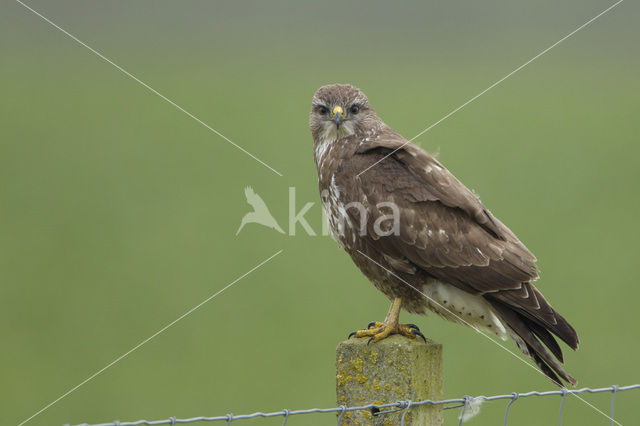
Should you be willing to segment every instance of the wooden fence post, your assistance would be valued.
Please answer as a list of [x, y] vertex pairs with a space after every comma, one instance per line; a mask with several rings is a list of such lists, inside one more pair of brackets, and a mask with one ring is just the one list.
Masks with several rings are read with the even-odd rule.
[[[378, 342], [367, 345], [368, 338], [350, 339], [342, 342], [338, 345], [336, 353], [336, 388], [338, 405], [353, 406], [360, 406], [373, 403], [380, 404], [401, 401], [439, 400], [443, 398], [442, 346], [432, 341], [411, 340], [401, 336], [395, 335]], [[404, 410], [386, 414], [363, 410], [347, 412], [342, 417], [341, 425], [400, 425]], [[405, 417], [405, 426], [439, 426], [443, 424], [442, 406], [421, 405], [410, 408]], [[389, 408], [384, 411], [395, 410]]]

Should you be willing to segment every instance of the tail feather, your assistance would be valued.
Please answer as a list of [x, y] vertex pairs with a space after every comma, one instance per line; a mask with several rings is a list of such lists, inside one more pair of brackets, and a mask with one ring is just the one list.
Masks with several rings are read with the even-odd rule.
[[557, 342], [548, 330], [542, 326], [526, 317], [522, 317], [522, 319], [525, 323], [535, 335], [552, 353], [559, 361], [563, 363], [564, 361], [562, 350]]
[[[561, 339], [574, 350], [578, 348], [579, 342], [578, 336], [575, 330], [568, 322], [565, 318], [552, 308], [550, 304], [546, 300], [540, 291], [531, 284], [530, 285], [532, 290], [541, 304], [544, 304], [546, 309], [550, 311], [554, 320], [551, 324], [548, 325], [548, 329]], [[533, 319], [535, 323], [535, 318], [533, 318]]]
[[[559, 346], [551, 334], [546, 328], [508, 306], [494, 299], [487, 298], [490, 302], [510, 331], [511, 336], [522, 351], [531, 358], [532, 358], [544, 374], [559, 386], [564, 386], [558, 376], [573, 385], [577, 385], [577, 381], [566, 372], [561, 363], [563, 360], [562, 352]], [[553, 355], [559, 359], [557, 361]]]
[[[530, 353], [530, 356], [543, 373], [549, 378], [557, 385], [560, 387], [564, 387], [564, 385], [558, 377], [554, 371], [535, 351], [531, 346], [527, 345], [527, 347]], [[571, 383], [574, 385], [576, 383]]]
[[511, 290], [494, 293], [491, 297], [509, 306], [523, 316], [544, 328], [553, 333], [574, 350], [578, 348], [579, 340], [576, 331], [547, 301], [537, 288], [532, 283], [524, 283], [520, 289]]

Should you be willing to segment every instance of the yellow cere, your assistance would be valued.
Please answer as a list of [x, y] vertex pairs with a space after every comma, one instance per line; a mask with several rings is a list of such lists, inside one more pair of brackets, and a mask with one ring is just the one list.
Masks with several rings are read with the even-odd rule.
[[335, 106], [333, 110], [333, 116], [334, 116], [338, 113], [339, 113], [343, 116], [344, 116], [344, 112], [342, 107], [340, 106]]

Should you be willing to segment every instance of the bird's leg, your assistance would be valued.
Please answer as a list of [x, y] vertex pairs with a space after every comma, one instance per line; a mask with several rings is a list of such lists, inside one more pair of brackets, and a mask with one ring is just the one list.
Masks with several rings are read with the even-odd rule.
[[414, 340], [418, 336], [422, 337], [426, 342], [426, 339], [417, 326], [413, 324], [399, 324], [399, 316], [402, 303], [402, 299], [397, 296], [393, 301], [384, 322], [374, 322], [370, 323], [367, 329], [355, 331], [348, 336], [350, 337], [355, 336], [356, 338], [365, 337], [370, 337], [368, 343], [379, 341], [393, 334], [399, 334]]

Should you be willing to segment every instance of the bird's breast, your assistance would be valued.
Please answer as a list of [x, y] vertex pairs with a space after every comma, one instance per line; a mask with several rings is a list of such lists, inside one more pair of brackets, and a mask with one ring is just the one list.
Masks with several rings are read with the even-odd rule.
[[330, 177], [327, 184], [321, 186], [321, 197], [323, 209], [332, 237], [336, 240], [340, 247], [348, 249], [352, 249], [356, 241], [356, 236], [359, 231], [347, 211], [344, 192], [345, 188], [340, 187], [336, 180], [336, 173], [334, 172]]

